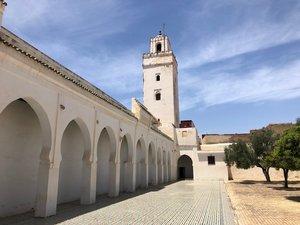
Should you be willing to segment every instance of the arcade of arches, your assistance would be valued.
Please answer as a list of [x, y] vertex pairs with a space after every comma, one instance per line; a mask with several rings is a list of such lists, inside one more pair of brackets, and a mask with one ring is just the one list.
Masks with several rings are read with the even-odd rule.
[[[57, 204], [78, 200], [84, 203], [92, 203], [97, 195], [107, 194], [114, 197], [120, 192], [133, 191], [137, 188], [145, 188], [149, 185], [168, 182], [172, 178], [167, 168], [171, 168], [171, 160], [169, 152], [157, 149], [152, 141], [147, 147], [143, 138], [139, 139], [136, 144], [136, 148], [133, 148], [132, 137], [128, 134], [123, 136], [119, 149], [119, 161], [118, 159], [116, 137], [113, 130], [109, 127], [103, 127], [96, 142], [95, 165], [91, 160], [91, 138], [87, 127], [81, 119], [74, 119], [69, 122], [63, 130], [60, 143], [60, 154], [58, 166], [56, 199], [51, 199]], [[49, 170], [49, 152], [51, 148], [51, 130], [45, 113], [38, 103], [30, 99], [19, 99], [10, 103], [0, 113], [0, 174], [1, 178], [0, 195], [0, 202], [5, 202], [0, 211], [0, 216], [5, 216], [17, 214], [37, 209], [43, 191], [43, 187], [47, 186], [47, 181], [43, 178], [50, 176], [44, 172]], [[95, 193], [90, 192], [91, 186], [92, 168], [95, 168]], [[136, 150], [135, 164], [132, 159], [132, 148]], [[117, 177], [117, 169], [120, 173]]]

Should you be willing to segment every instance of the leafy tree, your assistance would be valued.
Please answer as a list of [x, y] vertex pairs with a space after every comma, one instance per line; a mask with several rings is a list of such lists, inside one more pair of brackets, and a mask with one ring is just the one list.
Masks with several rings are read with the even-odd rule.
[[284, 177], [284, 187], [288, 189], [288, 176], [289, 170], [300, 170], [300, 125], [295, 125], [294, 127], [286, 131], [283, 135], [276, 143], [276, 145], [274, 150], [270, 156], [268, 157], [271, 163], [278, 169], [280, 168], [283, 169]]
[[231, 170], [231, 166], [235, 165], [234, 164], [234, 153], [232, 147], [233, 146], [226, 146], [224, 150], [225, 151], [225, 155], [224, 160], [226, 164], [228, 173], [228, 178], [229, 180], [233, 180], [232, 172]]
[[234, 164], [234, 154], [233, 149], [231, 144], [230, 146], [226, 146], [224, 150], [225, 154], [225, 156], [224, 160], [227, 166], [233, 166]]
[[272, 130], [268, 129], [262, 129], [251, 133], [250, 137], [251, 145], [252, 148], [254, 153], [253, 160], [252, 162], [254, 166], [261, 168], [267, 182], [271, 181], [269, 173], [269, 170], [271, 166], [269, 161], [267, 157], [271, 154], [274, 149], [276, 140], [278, 139], [278, 135], [275, 135]]
[[227, 166], [237, 165], [236, 166], [237, 168], [248, 169], [251, 167], [252, 167], [253, 156], [253, 152], [247, 145], [244, 141], [238, 140], [237, 142], [232, 144], [225, 148], [225, 155], [224, 160]]

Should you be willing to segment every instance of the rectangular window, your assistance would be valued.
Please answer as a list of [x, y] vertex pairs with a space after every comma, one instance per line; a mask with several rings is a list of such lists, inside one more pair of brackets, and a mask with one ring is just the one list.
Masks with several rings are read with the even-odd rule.
[[157, 73], [156, 76], [156, 81], [160, 81], [160, 73]]
[[156, 101], [160, 101], [161, 99], [161, 93], [156, 93], [155, 96]]
[[182, 131], [182, 137], [187, 137], [187, 131]]
[[215, 156], [209, 156], [207, 157], [208, 163], [208, 165], [215, 165]]

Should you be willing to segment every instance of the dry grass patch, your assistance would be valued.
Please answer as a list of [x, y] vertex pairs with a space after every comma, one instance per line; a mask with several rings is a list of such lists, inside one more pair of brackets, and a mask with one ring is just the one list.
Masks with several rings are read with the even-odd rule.
[[290, 181], [290, 188], [287, 189], [283, 188], [283, 182], [276, 181], [271, 183], [267, 183], [262, 181], [243, 180], [245, 181], [231, 181], [226, 184], [226, 187], [239, 222], [239, 225], [300, 225], [300, 180]]

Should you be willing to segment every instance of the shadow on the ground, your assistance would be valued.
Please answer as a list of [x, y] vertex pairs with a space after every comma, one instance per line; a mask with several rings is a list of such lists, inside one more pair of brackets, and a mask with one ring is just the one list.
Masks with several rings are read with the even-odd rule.
[[271, 188], [275, 190], [279, 190], [290, 191], [300, 191], [300, 187], [291, 187], [287, 188], [283, 187], [276, 187], [268, 186], [268, 188]]
[[[275, 185], [284, 184], [284, 181], [273, 181], [269, 182], [265, 181], [258, 180], [260, 181], [254, 180], [244, 180], [234, 181], [235, 180], [231, 181], [233, 183], [249, 185], [250, 184], [260, 184]], [[289, 185], [295, 185], [300, 184], [300, 181], [289, 181]], [[292, 188], [288, 188], [288, 189], [292, 189], [296, 187], [290, 187]], [[270, 186], [270, 188], [274, 188], [272, 187], [274, 186]], [[275, 188], [279, 188], [281, 187], [273, 187]], [[296, 188], [298, 188], [297, 186]]]
[[286, 199], [297, 202], [300, 202], [300, 196], [289, 196], [285, 197]]
[[178, 182], [176, 181], [167, 183], [155, 186], [150, 186], [144, 189], [138, 189], [133, 193], [122, 193], [117, 197], [111, 198], [106, 195], [102, 195], [98, 196], [95, 203], [90, 205], [81, 205], [79, 200], [71, 202], [58, 205], [57, 210], [57, 214], [53, 216], [46, 218], [34, 218], [34, 213], [30, 212], [19, 215], [12, 216], [3, 218], [0, 218], [0, 225], [10, 225], [17, 224], [21, 223], [22, 225], [26, 224], [35, 225], [51, 225], [63, 222], [76, 217], [105, 207], [111, 205], [121, 202], [128, 199], [136, 197], [140, 195], [161, 190], [167, 186], [173, 183]]

